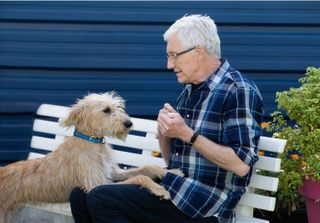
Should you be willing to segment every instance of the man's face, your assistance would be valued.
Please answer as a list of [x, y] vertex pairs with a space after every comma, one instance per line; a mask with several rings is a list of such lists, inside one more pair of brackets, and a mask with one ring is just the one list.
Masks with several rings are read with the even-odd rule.
[[170, 39], [168, 40], [167, 45], [167, 53], [168, 57], [167, 62], [167, 68], [169, 69], [173, 69], [173, 70], [176, 74], [178, 82], [182, 84], [188, 83], [192, 83], [194, 81], [192, 76], [196, 71], [197, 67], [196, 56], [196, 48], [190, 48], [190, 51], [188, 51], [182, 54], [178, 55], [176, 55], [189, 49], [182, 48], [179, 39], [176, 34]]

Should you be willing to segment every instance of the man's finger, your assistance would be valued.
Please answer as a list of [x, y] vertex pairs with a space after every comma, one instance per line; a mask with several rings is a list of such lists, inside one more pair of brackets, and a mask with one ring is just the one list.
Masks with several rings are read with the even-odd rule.
[[160, 122], [167, 125], [170, 121], [170, 117], [168, 117], [168, 114], [159, 114], [158, 119], [158, 124]]
[[171, 119], [176, 118], [177, 117], [177, 113], [175, 112], [170, 112], [166, 115]]
[[164, 106], [164, 108], [168, 110], [170, 112], [176, 112], [176, 111], [169, 103], [165, 103]]

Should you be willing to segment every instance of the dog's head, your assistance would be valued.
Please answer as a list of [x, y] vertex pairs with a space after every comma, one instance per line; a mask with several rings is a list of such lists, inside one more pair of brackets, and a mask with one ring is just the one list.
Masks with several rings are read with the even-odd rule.
[[77, 130], [84, 134], [88, 134], [95, 137], [111, 136], [120, 139], [125, 139], [129, 132], [131, 128], [132, 124], [128, 115], [125, 111], [125, 103], [123, 99], [118, 95], [114, 92], [106, 92], [108, 93], [97, 94], [95, 93], [87, 95], [83, 99], [79, 99], [76, 104], [72, 106], [67, 117], [61, 122], [65, 127], [69, 127], [74, 125]]

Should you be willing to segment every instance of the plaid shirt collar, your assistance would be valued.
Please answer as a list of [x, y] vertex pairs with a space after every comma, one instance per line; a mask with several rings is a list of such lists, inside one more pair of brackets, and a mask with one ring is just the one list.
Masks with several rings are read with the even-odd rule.
[[[202, 83], [201, 84], [198, 89], [201, 89], [207, 87], [210, 92], [210, 90], [212, 91], [220, 82], [222, 78], [227, 72], [230, 66], [229, 62], [225, 59], [221, 59], [221, 64], [220, 66], [214, 73], [210, 75], [208, 79]], [[184, 89], [188, 91], [188, 95], [190, 95], [192, 90], [192, 84], [186, 84]]]

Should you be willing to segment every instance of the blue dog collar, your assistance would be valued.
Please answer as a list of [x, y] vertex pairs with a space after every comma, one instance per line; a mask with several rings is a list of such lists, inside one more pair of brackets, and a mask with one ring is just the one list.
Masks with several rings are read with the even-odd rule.
[[95, 143], [98, 143], [105, 144], [105, 139], [103, 138], [97, 138], [90, 136], [85, 135], [81, 133], [76, 130], [75, 129], [73, 135], [79, 138]]

